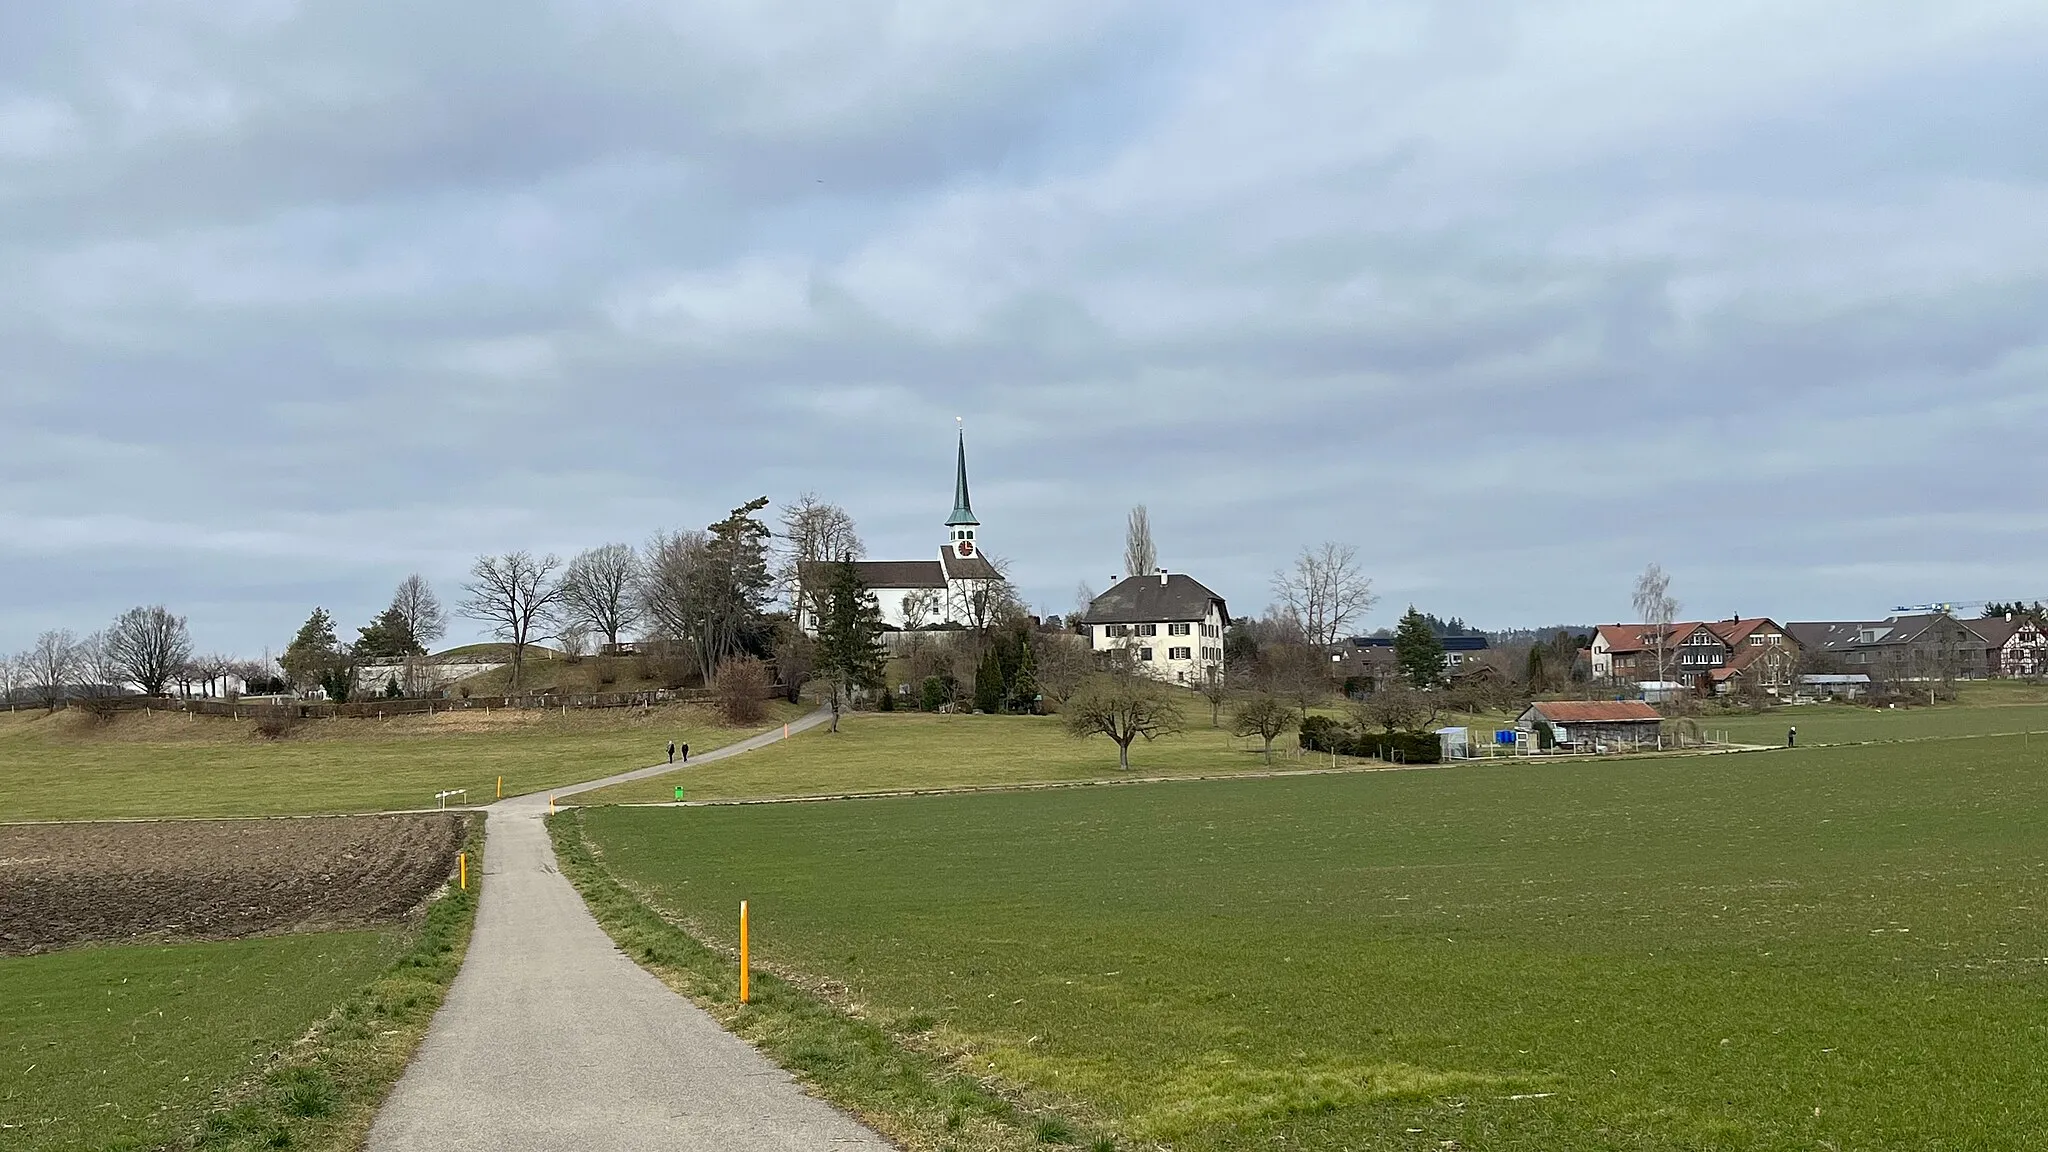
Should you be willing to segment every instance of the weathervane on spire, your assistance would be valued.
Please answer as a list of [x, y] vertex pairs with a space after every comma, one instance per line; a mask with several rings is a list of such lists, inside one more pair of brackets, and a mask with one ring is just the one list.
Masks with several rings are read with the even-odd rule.
[[950, 533], [950, 544], [956, 556], [964, 559], [974, 555], [976, 550], [975, 531], [979, 523], [972, 510], [969, 492], [964, 443], [964, 418], [955, 416], [959, 434], [956, 473], [956, 494], [955, 507], [947, 522]]

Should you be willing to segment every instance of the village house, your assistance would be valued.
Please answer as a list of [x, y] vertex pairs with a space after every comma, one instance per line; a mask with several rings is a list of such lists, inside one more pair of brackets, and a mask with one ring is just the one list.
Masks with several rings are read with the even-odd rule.
[[[1681, 684], [1697, 693], [1727, 695], [1752, 687], [1776, 695], [1793, 686], [1797, 672], [1799, 643], [1771, 619], [1735, 617], [1724, 621], [1686, 621], [1663, 625], [1663, 682]], [[1657, 642], [1660, 626], [1640, 624], [1610, 624], [1596, 629], [1590, 654], [1594, 679], [1641, 683], [1658, 681]]]
[[[1375, 684], [1398, 675], [1395, 640], [1392, 636], [1354, 636], [1341, 641], [1330, 654], [1333, 675], [1341, 681]], [[1467, 663], [1475, 661], [1491, 649], [1486, 636], [1449, 636], [1439, 638], [1444, 650], [1444, 670], [1446, 675], [1454, 677], [1462, 673]]]
[[1968, 621], [1967, 626], [1983, 638], [1987, 644], [1986, 666], [1990, 676], [2008, 678], [2030, 678], [2048, 675], [2048, 630], [2044, 630], [2040, 621], [2029, 615], [2008, 613], [2002, 616]]
[[1161, 681], [1195, 686], [1224, 675], [1223, 638], [1230, 621], [1225, 600], [1193, 578], [1161, 570], [1153, 574], [1127, 576], [1091, 601], [1080, 622], [1093, 652], [1127, 657], [1134, 669]]
[[1945, 612], [1893, 616], [1880, 621], [1795, 622], [1786, 628], [1805, 652], [1848, 673], [1869, 675], [1876, 682], [1982, 679], [1992, 672], [1988, 657], [1990, 646], [1982, 635]]

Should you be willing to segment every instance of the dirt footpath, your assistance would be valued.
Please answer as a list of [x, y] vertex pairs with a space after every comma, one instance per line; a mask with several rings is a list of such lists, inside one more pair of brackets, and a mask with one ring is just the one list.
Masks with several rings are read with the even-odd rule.
[[449, 878], [466, 826], [463, 815], [421, 815], [0, 826], [0, 955], [18, 955], [98, 942], [174, 939], [216, 939], [294, 931], [354, 927], [400, 919]]

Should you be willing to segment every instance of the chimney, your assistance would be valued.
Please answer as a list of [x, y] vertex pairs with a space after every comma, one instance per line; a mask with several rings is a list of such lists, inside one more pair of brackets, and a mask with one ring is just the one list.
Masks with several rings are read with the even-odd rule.
[[1159, 581], [1162, 586], [1166, 585], [1168, 581], [1168, 573], [1165, 568], [1161, 567], [1157, 569]]

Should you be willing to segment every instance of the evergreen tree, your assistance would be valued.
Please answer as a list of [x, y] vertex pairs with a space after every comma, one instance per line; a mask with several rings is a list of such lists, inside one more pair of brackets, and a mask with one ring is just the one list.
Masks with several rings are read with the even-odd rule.
[[1029, 714], [1035, 711], [1039, 690], [1035, 678], [1035, 658], [1028, 637], [1019, 633], [1019, 655], [1015, 669], [1009, 676], [1007, 685], [1009, 707], [1012, 712]]
[[338, 658], [339, 646], [332, 618], [324, 609], [316, 607], [280, 657], [279, 664], [294, 687], [303, 690], [319, 684]]
[[1443, 645], [1428, 619], [1411, 605], [1400, 621], [1395, 637], [1396, 661], [1410, 685], [1420, 689], [1435, 687], [1444, 680], [1445, 657]]
[[359, 629], [359, 638], [354, 647], [359, 660], [395, 660], [414, 655], [424, 655], [425, 651], [413, 634], [411, 623], [396, 606], [387, 609], [369, 625]]
[[1001, 646], [1000, 642], [989, 644], [977, 669], [974, 688], [974, 703], [977, 711], [991, 714], [1001, 712], [1006, 696], [1006, 687], [1002, 671]]
[[[832, 685], [835, 698], [882, 683], [888, 654], [881, 638], [884, 625], [878, 602], [851, 561], [835, 563], [822, 597], [824, 611], [820, 619], [816, 647], [818, 675]], [[836, 731], [838, 711], [834, 711], [834, 727]]]

